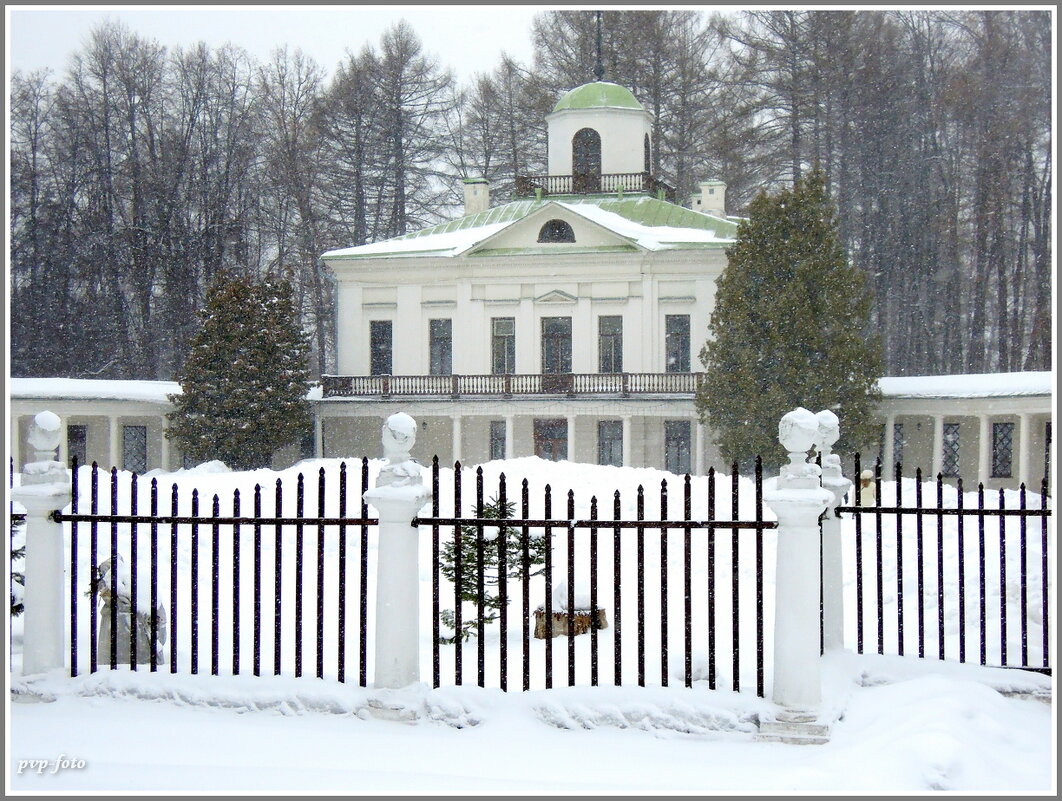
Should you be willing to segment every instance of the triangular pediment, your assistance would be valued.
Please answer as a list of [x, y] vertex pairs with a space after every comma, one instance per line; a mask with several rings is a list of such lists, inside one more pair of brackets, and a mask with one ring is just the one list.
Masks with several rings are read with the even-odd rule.
[[578, 299], [574, 296], [561, 290], [552, 290], [536, 298], [534, 302], [541, 304], [575, 304]]
[[[503, 253], [546, 254], [570, 250], [582, 252], [599, 250], [606, 251], [637, 251], [642, 249], [638, 243], [626, 235], [580, 213], [577, 204], [569, 205], [553, 202], [549, 202], [469, 248], [464, 254], [469, 256]], [[559, 221], [572, 228], [574, 242], [539, 242], [543, 227], [552, 221]]]

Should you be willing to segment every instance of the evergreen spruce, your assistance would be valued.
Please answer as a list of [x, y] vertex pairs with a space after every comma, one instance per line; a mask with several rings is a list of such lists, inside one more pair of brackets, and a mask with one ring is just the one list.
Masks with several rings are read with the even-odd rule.
[[274, 451], [300, 441], [312, 424], [312, 412], [307, 400], [309, 343], [300, 328], [290, 282], [273, 278], [258, 282], [246, 277], [222, 276], [209, 288], [200, 328], [191, 340], [188, 356], [177, 377], [184, 393], [170, 396], [175, 409], [167, 415], [170, 424], [167, 435], [193, 461], [219, 460], [237, 471], [270, 466]]
[[[505, 548], [507, 578], [521, 583], [524, 579], [523, 555], [524, 535], [521, 529], [504, 526], [500, 529], [491, 527], [483, 529], [483, 562], [484, 568], [483, 597], [483, 624], [488, 624], [497, 620], [503, 603], [498, 590], [500, 570], [500, 551], [503, 544]], [[476, 526], [463, 526], [460, 539], [461, 571], [459, 590], [461, 601], [473, 605], [474, 611], [463, 616], [460, 637], [465, 641], [478, 630], [479, 576], [479, 548]], [[544, 564], [546, 549], [550, 546], [545, 534], [527, 534], [529, 577], [542, 572], [533, 568]], [[453, 539], [443, 546], [440, 556], [440, 571], [452, 583], [457, 583], [456, 558], [458, 549]], [[482, 517], [489, 519], [512, 518], [516, 504], [510, 501], [503, 512], [499, 498], [492, 498], [484, 507]], [[453, 610], [442, 610], [440, 621], [454, 633], [449, 636], [440, 636], [440, 642], [453, 643], [457, 638], [455, 614]], [[517, 593], [519, 584], [510, 585], [506, 603]]]
[[707, 372], [697, 395], [697, 411], [714, 432], [723, 458], [747, 471], [758, 454], [772, 468], [785, 460], [777, 440], [778, 421], [784, 414], [799, 405], [817, 411], [830, 408], [840, 417], [842, 437], [834, 449], [842, 454], [872, 441], [877, 432], [871, 416], [879, 395], [876, 384], [883, 364], [880, 342], [867, 331], [872, 300], [863, 272], [848, 261], [838, 235], [834, 208], [827, 195], [822, 174], [816, 171], [772, 197], [761, 193], [750, 206], [748, 219], [740, 225], [735, 245], [728, 252], [729, 264], [719, 281], [709, 329], [710, 339], [699, 354]]

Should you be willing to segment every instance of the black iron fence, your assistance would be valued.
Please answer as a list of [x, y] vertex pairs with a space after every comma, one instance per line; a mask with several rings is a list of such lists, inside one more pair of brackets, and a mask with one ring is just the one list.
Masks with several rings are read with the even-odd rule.
[[[764, 693], [764, 667], [771, 659], [763, 634], [772, 622], [774, 521], [765, 519], [762, 469], [749, 478], [719, 474], [609, 494], [555, 497], [548, 484], [533, 494], [525, 479], [514, 496], [504, 474], [487, 491], [482, 467], [470, 492], [458, 462], [446, 488], [437, 458], [431, 468], [433, 510], [413, 522], [431, 531], [431, 646], [433, 687], [446, 683], [528, 689], [578, 684], [681, 684]], [[123, 665], [175, 672], [222, 672], [303, 676], [305, 655], [314, 660], [312, 675], [347, 681], [347, 661], [356, 659], [359, 685], [367, 684], [374, 526], [361, 497], [369, 485], [369, 461], [362, 459], [359, 476], [349, 481], [346, 462], [331, 481], [318, 470], [315, 512], [307, 511], [314, 494], [300, 473], [294, 486], [255, 487], [249, 505], [238, 490], [206, 498], [169, 489], [134, 475], [120, 494], [119, 472], [74, 469], [73, 504], [55, 519], [70, 524], [70, 674]], [[1049, 534], [1046, 492], [1031, 509], [1025, 489], [991, 498], [979, 487], [975, 508], [937, 476], [934, 506], [925, 506], [920, 470], [912, 483], [896, 467], [894, 497], [885, 499], [879, 463], [873, 505], [861, 505], [859, 495], [838, 511], [854, 517], [845, 549], [845, 607], [856, 650], [863, 653], [875, 618], [877, 651], [1049, 671], [1048, 561]], [[90, 481], [86, 512], [78, 483], [85, 471]], [[348, 613], [348, 587], [357, 585], [355, 620]], [[357, 486], [357, 499], [347, 499], [348, 483]]]
[[[874, 466], [873, 505], [863, 505], [860, 492], [852, 492], [852, 504], [837, 511], [854, 515], [854, 584], [855, 648], [861, 654], [868, 648], [867, 616], [872, 615], [876, 623], [876, 652], [904, 655], [915, 649], [919, 657], [932, 657], [1004, 667], [1017, 667], [1049, 674], [1049, 541], [1047, 476], [1042, 481], [1038, 508], [1029, 508], [1027, 486], [987, 494], [982, 483], [976, 489], [976, 507], [968, 507], [961, 477], [954, 488], [946, 486], [940, 473], [933, 483], [935, 505], [925, 506], [923, 472], [917, 469], [913, 481], [904, 477], [901, 463], [893, 469], [894, 496], [888, 505], [882, 497], [882, 466], [879, 459]], [[858, 453], [854, 460], [854, 476], [862, 475]], [[872, 587], [868, 586], [867, 570], [872, 557]], [[976, 645], [976, 657], [967, 648], [972, 639]], [[913, 612], [906, 600], [914, 600]]]

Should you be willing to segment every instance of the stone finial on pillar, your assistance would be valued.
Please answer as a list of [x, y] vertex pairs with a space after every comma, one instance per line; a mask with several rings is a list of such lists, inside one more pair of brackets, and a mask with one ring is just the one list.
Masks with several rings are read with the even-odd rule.
[[20, 486], [11, 490], [11, 498], [26, 508], [25, 590], [24, 595], [25, 616], [22, 673], [27, 676], [64, 667], [64, 635], [66, 616], [64, 605], [64, 534], [62, 525], [51, 518], [52, 512], [61, 510], [71, 501], [71, 485], [66, 469], [56, 458], [61, 429], [61, 418], [49, 411], [43, 411], [34, 417], [27, 440], [34, 452], [34, 460], [24, 465]]
[[816, 447], [821, 457], [822, 469], [822, 486], [833, 494], [827, 512], [822, 522], [822, 549], [823, 649], [828, 650], [843, 648], [844, 638], [843, 611], [843, 570], [840, 520], [836, 511], [851, 487], [853, 482], [843, 476], [839, 454], [832, 454], [832, 448], [840, 436], [839, 421], [835, 413], [829, 410], [823, 410], [816, 415], [819, 425]]
[[776, 488], [764, 493], [764, 500], [778, 517], [778, 536], [776, 582], [775, 649], [773, 701], [791, 710], [812, 711], [821, 703], [819, 628], [819, 518], [832, 499], [832, 493], [820, 486], [818, 466], [807, 461], [808, 452], [819, 440], [819, 419], [807, 409], [799, 408], [786, 414], [779, 423], [779, 441], [789, 454], [790, 461], [781, 468]]
[[402, 412], [389, 416], [382, 429], [383, 448], [387, 462], [378, 475], [375, 488], [364, 492], [364, 500], [377, 509], [380, 521], [377, 566], [377, 595], [374, 687], [379, 688], [400, 688], [419, 681], [419, 529], [410, 523], [431, 496], [429, 488], [423, 484], [420, 465], [410, 458], [410, 451], [415, 442], [417, 426], [413, 418]]

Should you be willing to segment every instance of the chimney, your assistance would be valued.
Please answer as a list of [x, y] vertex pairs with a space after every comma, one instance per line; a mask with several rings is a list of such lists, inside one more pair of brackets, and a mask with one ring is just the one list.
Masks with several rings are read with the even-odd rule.
[[488, 210], [490, 203], [490, 197], [489, 184], [485, 178], [479, 177], [464, 179], [464, 201], [465, 205], [464, 216], [470, 215]]
[[691, 208], [696, 211], [719, 216], [725, 216], [725, 200], [726, 184], [720, 180], [700, 182], [701, 194], [692, 196], [690, 200]]

